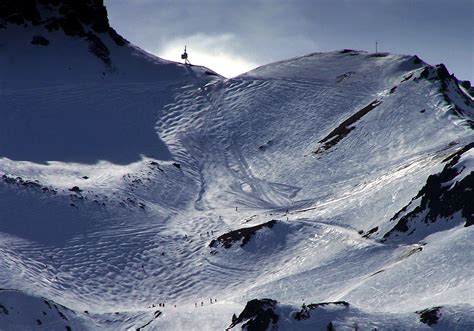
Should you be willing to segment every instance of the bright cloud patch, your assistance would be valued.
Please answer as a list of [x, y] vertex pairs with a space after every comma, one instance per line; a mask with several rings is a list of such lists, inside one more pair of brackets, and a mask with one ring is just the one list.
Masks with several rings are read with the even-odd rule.
[[258, 65], [234, 54], [232, 44], [234, 41], [234, 36], [230, 34], [226, 34], [217, 36], [212, 36], [201, 34], [197, 34], [186, 38], [175, 39], [165, 45], [159, 50], [152, 52], [165, 59], [181, 62], [181, 55], [186, 44], [189, 60], [192, 64], [205, 66], [226, 77], [233, 77], [250, 70]]

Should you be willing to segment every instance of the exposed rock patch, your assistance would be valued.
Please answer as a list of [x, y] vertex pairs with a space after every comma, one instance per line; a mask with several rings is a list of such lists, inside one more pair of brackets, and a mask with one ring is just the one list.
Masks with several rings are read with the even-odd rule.
[[9, 313], [8, 309], [3, 305], [0, 304], [0, 314], [8, 315]]
[[336, 77], [336, 80], [338, 83], [343, 81], [349, 78], [354, 74], [356, 73], [352, 71], [349, 72], [345, 73]]
[[103, 61], [106, 66], [111, 66], [110, 52], [108, 48], [107, 47], [97, 35], [91, 32], [88, 32], [86, 38], [88, 42], [89, 46], [89, 51]]
[[269, 140], [264, 144], [260, 145], [258, 148], [259, 150], [264, 151], [272, 145], [273, 145], [273, 140]]
[[338, 306], [342, 306], [346, 308], [349, 307], [349, 303], [345, 301], [338, 301], [334, 302], [327, 302], [312, 304], [307, 305], [303, 304], [302, 309], [295, 314], [294, 317], [297, 320], [304, 320], [310, 318], [311, 312], [312, 310], [316, 310], [318, 308], [334, 305]]
[[415, 312], [420, 316], [420, 321], [425, 324], [429, 326], [431, 326], [437, 323], [439, 319], [441, 314], [440, 309], [443, 307], [434, 307], [423, 310]]
[[372, 53], [374, 54], [370, 54], [369, 57], [378, 58], [385, 57], [389, 55], [389, 53]]
[[[449, 220], [454, 214], [459, 212], [465, 221], [465, 228], [474, 224], [474, 189], [474, 169], [466, 169], [458, 164], [462, 155], [474, 147], [474, 143], [471, 143], [444, 159], [443, 162], [448, 162], [440, 173], [429, 176], [425, 185], [411, 201], [410, 203], [395, 214], [391, 221], [398, 220], [397, 224], [388, 232], [382, 237], [385, 239], [405, 233], [412, 234], [416, 229], [416, 220], [420, 221], [428, 225], [439, 220]], [[454, 179], [464, 171], [470, 172], [458, 181]], [[407, 212], [414, 203], [419, 200], [419, 205], [408, 212]]]
[[75, 186], [70, 189], [68, 190], [70, 191], [78, 193], [82, 192], [82, 190], [77, 186]]
[[415, 54], [412, 58], [413, 63], [416, 64], [421, 64], [422, 62], [422, 60], [416, 55]]
[[229, 232], [222, 235], [215, 239], [210, 242], [209, 247], [214, 248], [221, 246], [226, 249], [231, 248], [235, 244], [240, 243], [240, 247], [244, 247], [256, 233], [258, 231], [262, 229], [267, 228], [271, 229], [275, 225], [277, 221], [272, 219], [271, 221], [254, 226], [235, 230]]
[[44, 186], [37, 180], [32, 181], [34, 180], [23, 179], [22, 177], [16, 176], [12, 176], [4, 174], [1, 176], [1, 180], [7, 184], [11, 186], [15, 185], [15, 186], [33, 189], [44, 193], [48, 192], [56, 195], [57, 191], [51, 187]]
[[355, 128], [354, 124], [358, 121], [364, 116], [374, 109], [383, 102], [379, 100], [374, 100], [368, 105], [363, 108], [342, 122], [339, 126], [334, 129], [325, 137], [318, 142], [321, 146], [313, 153], [319, 154], [332, 148], [349, 134]]
[[255, 299], [248, 302], [243, 310], [237, 318], [233, 319], [232, 324], [226, 329], [228, 330], [234, 327], [239, 324], [243, 324], [241, 326], [242, 330], [253, 331], [268, 330], [271, 326], [271, 328], [276, 329], [279, 317], [274, 310], [277, 304], [277, 301], [270, 299]]
[[85, 34], [83, 25], [87, 25], [95, 32], [101, 33], [109, 31], [110, 27], [107, 15], [107, 12], [102, 0], [85, 0], [81, 1], [67, 0], [24, 0], [20, 1], [12, 0], [4, 0], [0, 6], [0, 20], [3, 24], [32, 25], [36, 26], [43, 25], [51, 29], [62, 29], [67, 35], [82, 36]]
[[[10, 24], [27, 26], [31, 25], [44, 27], [46, 31], [62, 31], [67, 36], [83, 38], [87, 41], [89, 47], [89, 51], [103, 61], [108, 68], [111, 65], [110, 52], [100, 37], [107, 33], [114, 42], [119, 46], [124, 46], [129, 42], [119, 35], [109, 24], [107, 12], [102, 0], [86, 0], [82, 1], [66, 0], [62, 1], [56, 0], [24, 0], [20, 1], [12, 0], [5, 0], [0, 5], [0, 26], [5, 28]], [[43, 36], [33, 36], [31, 43], [35, 45], [47, 46], [50, 42]]]
[[365, 233], [366, 234], [360, 233], [364, 235], [362, 235], [362, 237], [367, 238], [368, 238], [373, 234], [377, 232], [379, 228], [378, 227], [377, 225], [376, 227], [372, 228]]
[[[473, 114], [468, 110], [474, 108], [474, 101], [466, 95], [466, 91], [472, 98], [474, 95], [472, 88], [466, 89], [467, 84], [459, 81], [452, 73], [451, 75], [443, 63], [433, 66], [425, 66], [417, 79], [418, 80], [423, 78], [432, 81], [437, 81], [440, 83], [439, 91], [443, 96], [446, 103], [451, 106], [452, 113], [457, 116], [464, 119], [469, 126], [474, 130], [474, 119], [472, 118]], [[463, 101], [462, 103], [453, 101], [453, 96]], [[465, 87], [465, 93], [461, 90], [460, 86]]]
[[158, 310], [154, 312], [153, 317], [152, 319], [143, 325], [137, 328], [136, 331], [144, 330], [148, 325], [149, 325], [163, 313], [159, 310]]

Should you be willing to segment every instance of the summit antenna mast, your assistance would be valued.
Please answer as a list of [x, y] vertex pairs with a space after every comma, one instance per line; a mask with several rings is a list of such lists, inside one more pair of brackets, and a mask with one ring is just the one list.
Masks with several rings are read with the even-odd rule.
[[185, 64], [190, 64], [190, 63], [188, 59], [188, 54], [186, 50], [186, 46], [185, 44], [184, 52], [181, 56], [181, 59], [183, 59]]

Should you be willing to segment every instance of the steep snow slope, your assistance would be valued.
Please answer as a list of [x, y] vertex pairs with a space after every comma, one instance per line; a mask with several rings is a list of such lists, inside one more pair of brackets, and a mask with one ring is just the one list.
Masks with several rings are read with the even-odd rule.
[[[362, 238], [358, 235], [379, 226], [388, 230], [394, 226], [388, 221], [404, 207], [424, 184], [429, 174], [441, 170], [444, 159], [457, 149], [472, 141], [472, 100], [460, 90], [447, 91], [445, 85], [458, 83], [455, 78], [444, 75], [444, 67], [430, 67], [415, 57], [342, 51], [308, 56], [267, 66], [232, 80], [207, 86], [208, 97], [190, 109], [190, 117], [202, 108], [208, 111], [207, 118], [191, 140], [179, 138], [184, 132], [162, 128], [162, 138], [177, 150], [186, 149], [187, 153], [177, 158], [182, 162], [193, 164], [202, 182], [201, 193], [196, 201], [195, 208], [223, 213], [222, 206], [244, 212], [254, 224], [268, 221], [270, 217], [288, 218], [291, 225], [262, 230], [270, 237], [256, 236], [255, 243], [219, 251], [212, 257], [213, 263], [230, 270], [240, 266], [237, 272], [249, 275], [249, 289], [232, 300], [243, 300], [266, 297], [296, 304], [303, 298], [315, 302], [348, 299], [366, 310], [410, 312], [440, 304], [472, 303], [470, 292], [472, 258], [469, 254], [471, 228], [459, 228], [461, 222], [451, 222], [445, 229], [453, 229], [418, 244], [408, 237], [403, 245], [383, 244]], [[172, 105], [171, 109], [188, 110], [186, 104], [194, 95], [183, 95], [183, 99]], [[447, 103], [455, 95], [464, 102], [460, 104]], [[232, 275], [241, 288], [244, 283], [240, 275]], [[295, 229], [309, 223], [316, 227]], [[436, 231], [431, 227], [422, 239]], [[253, 261], [251, 268], [247, 267], [247, 261]], [[325, 139], [333, 143], [323, 146]], [[229, 222], [231, 229], [239, 227]], [[463, 169], [468, 175], [472, 168]]]
[[[336, 329], [367, 328], [392, 329], [473, 328], [472, 254], [472, 210], [469, 204], [472, 187], [473, 98], [443, 66], [432, 67], [413, 56], [374, 54], [349, 50], [313, 54], [264, 66], [234, 79], [227, 80], [204, 68], [171, 63], [148, 55], [104, 28], [96, 32], [93, 24], [77, 16], [84, 33], [71, 35], [63, 28], [47, 31], [52, 18], [62, 17], [53, 0], [47, 6], [38, 6], [42, 20], [20, 25], [8, 21], [0, 32], [1, 47], [0, 176], [0, 287], [19, 290], [0, 293], [0, 304], [24, 317], [13, 317], [0, 309], [0, 328], [78, 329], [103, 330], [131, 329], [184, 330], [239, 328], [255, 316], [284, 330], [326, 328], [330, 321]], [[46, 305], [41, 298], [68, 307], [60, 310], [71, 321], [41, 316]], [[50, 41], [47, 46], [29, 43], [38, 34]], [[91, 44], [97, 46], [99, 38], [108, 51], [91, 51]], [[399, 231], [402, 218], [411, 231]]]
[[0, 137], [3, 142], [0, 148], [3, 155], [14, 160], [41, 163], [54, 160], [71, 162], [92, 163], [103, 160], [124, 164], [139, 160], [141, 154], [170, 161], [171, 156], [167, 148], [154, 132], [153, 127], [156, 120], [156, 110], [170, 102], [168, 89], [186, 80], [187, 73], [185, 68], [150, 56], [130, 45], [118, 46], [106, 35], [102, 37], [110, 51], [112, 67], [108, 68], [95, 56], [89, 52], [86, 41], [65, 36], [60, 32], [52, 32], [47, 35], [52, 44], [45, 46], [30, 45], [28, 38], [39, 28], [33, 27], [22, 28], [14, 26], [0, 32], [7, 42], [2, 48], [0, 84], [2, 88], [3, 119], [0, 125]]

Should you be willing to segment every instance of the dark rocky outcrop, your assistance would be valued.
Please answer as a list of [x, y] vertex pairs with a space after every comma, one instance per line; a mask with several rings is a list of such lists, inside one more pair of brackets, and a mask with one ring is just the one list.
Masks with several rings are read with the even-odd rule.
[[82, 192], [82, 190], [77, 186], [75, 186], [70, 189], [68, 190], [70, 191], [78, 193]]
[[228, 330], [234, 327], [239, 324], [244, 323], [240, 326], [242, 330], [253, 331], [258, 331], [272, 329], [276, 329], [279, 317], [274, 310], [277, 304], [277, 301], [270, 299], [255, 299], [248, 302], [243, 310], [237, 318], [234, 318], [231, 324], [227, 329]]
[[[441, 63], [435, 66], [425, 66], [423, 70], [416, 80], [425, 79], [439, 82], [439, 91], [443, 96], [446, 103], [452, 106], [451, 112], [457, 116], [464, 119], [469, 126], [474, 130], [474, 120], [466, 109], [472, 109], [474, 106], [474, 102], [461, 90], [460, 86], [464, 87], [466, 92], [472, 97], [474, 97], [473, 88], [466, 89], [467, 83], [460, 81], [452, 74], [450, 74], [445, 65]], [[457, 95], [457, 98], [463, 101], [462, 103], [456, 103], [451, 96]]]
[[257, 148], [261, 151], [264, 151], [268, 149], [269, 147], [273, 145], [273, 140], [269, 140], [264, 144], [261, 145]]
[[414, 64], [421, 64], [422, 62], [420, 58], [416, 55], [415, 55], [411, 58]]
[[41, 17], [38, 10], [36, 0], [26, 0], [22, 1], [12, 0], [5, 0], [0, 3], [0, 21], [5, 25], [9, 23], [18, 25], [23, 24], [31, 23], [35, 25], [39, 24], [41, 21]]
[[9, 313], [8, 309], [4, 306], [5, 305], [0, 304], [0, 314], [3, 314], [8, 315]]
[[460, 85], [464, 88], [468, 90], [471, 88], [471, 82], [469, 80], [465, 80], [465, 81], [460, 82]]
[[[109, 24], [107, 12], [102, 0], [84, 0], [80, 1], [70, 0], [24, 0], [20, 1], [12, 0], [5, 0], [0, 3], [0, 26], [6, 28], [11, 24], [27, 26], [31, 25], [44, 27], [46, 33], [49, 31], [63, 31], [66, 36], [77, 37], [85, 39], [89, 46], [89, 50], [103, 61], [106, 66], [111, 66], [111, 61], [109, 56], [110, 51], [104, 43], [102, 39], [105, 33], [119, 46], [125, 45], [129, 42], [119, 35]], [[42, 36], [38, 39], [35, 35], [31, 43], [35, 45], [47, 45], [47, 39]]]
[[430, 308], [415, 312], [420, 316], [420, 321], [425, 324], [429, 326], [431, 326], [437, 323], [439, 319], [441, 314], [440, 311], [442, 307], [434, 307]]
[[149, 325], [163, 313], [159, 310], [156, 310], [153, 315], [153, 318], [143, 325], [137, 328], [136, 331], [140, 331], [146, 329], [147, 326]]
[[[443, 161], [448, 162], [440, 173], [429, 176], [426, 183], [423, 187], [408, 205], [395, 214], [391, 221], [398, 220], [397, 224], [388, 232], [382, 237], [385, 239], [405, 233], [412, 234], [416, 229], [413, 223], [423, 215], [422, 223], [428, 224], [433, 223], [440, 219], [449, 220], [455, 213], [460, 212], [465, 221], [465, 228], [474, 224], [474, 181], [474, 169], [467, 169], [457, 166], [462, 155], [474, 147], [474, 143], [470, 143], [458, 151], [447, 157]], [[451, 183], [462, 171], [468, 171], [470, 172], [459, 181]], [[420, 200], [419, 205], [409, 212], [406, 212], [416, 200]]]
[[213, 76], [220, 76], [214, 72], [210, 71], [211, 70], [206, 70], [205, 73], [206, 75]]
[[349, 72], [345, 73], [340, 75], [336, 77], [336, 82], [339, 83], [349, 78], [356, 73], [352, 71]]
[[110, 27], [107, 15], [107, 12], [102, 0], [85, 0], [81, 1], [69, 0], [24, 0], [20, 1], [14, 0], [4, 0], [0, 5], [0, 20], [4, 24], [8, 24], [27, 25], [31, 24], [36, 26], [41, 25], [47, 26], [51, 29], [62, 29], [67, 35], [84, 36], [84, 30], [83, 25], [87, 25], [95, 32], [100, 33], [109, 31]]
[[107, 66], [111, 65], [110, 55], [110, 51], [107, 47], [97, 35], [91, 32], [88, 32], [87, 35], [86, 39], [88, 40], [89, 46], [89, 51], [93, 54], [95, 55], [103, 61]]
[[160, 167], [159, 163], [155, 161], [151, 161], [150, 164], [153, 169], [156, 169], [162, 172], [164, 172], [164, 170]]
[[128, 44], [129, 42], [115, 31], [116, 30], [111, 27], [109, 27], [108, 33], [109, 35], [115, 43], [119, 46], [123, 46]]
[[[232, 318], [232, 322], [227, 329], [227, 331], [237, 326], [240, 326], [242, 330], [254, 331], [267, 330], [277, 330], [279, 326], [278, 324], [281, 311], [276, 300], [268, 299], [255, 299], [248, 302], [243, 310], [238, 317], [234, 314]], [[332, 310], [336, 307], [339, 307], [345, 309], [349, 308], [349, 303], [345, 301], [337, 301], [335, 302], [327, 302], [315, 303], [307, 305], [303, 304], [301, 310], [290, 314], [291, 318], [297, 323], [308, 319], [320, 309], [325, 311], [327, 313], [327, 309]], [[327, 321], [327, 314], [323, 314], [323, 319]]]
[[264, 228], [272, 228], [276, 224], [277, 220], [271, 220], [271, 221], [254, 226], [235, 230], [229, 232], [222, 235], [215, 239], [210, 242], [209, 247], [214, 248], [221, 246], [227, 249], [232, 247], [235, 243], [240, 243], [240, 247], [245, 246], [255, 234], [258, 231]]
[[51, 187], [47, 187], [40, 184], [38, 180], [29, 180], [16, 176], [16, 177], [3, 174], [0, 178], [0, 182], [4, 181], [3, 182], [10, 186], [14, 186], [35, 190], [44, 193], [49, 192], [47, 193], [55, 194], [58, 192], [57, 191]]
[[385, 57], [389, 55], [389, 53], [372, 53], [374, 54], [370, 54], [369, 57], [379, 58], [381, 57]]
[[378, 227], [377, 225], [376, 227], [372, 228], [365, 233], [366, 234], [360, 233], [364, 235], [362, 235], [362, 237], [367, 238], [368, 238], [373, 234], [377, 232], [379, 228]]
[[469, 80], [465, 80], [460, 82], [460, 86], [462, 86], [469, 95], [474, 98], [474, 86], [472, 86], [470, 81]]
[[355, 128], [354, 124], [358, 121], [364, 116], [374, 109], [383, 102], [379, 100], [374, 100], [368, 105], [363, 108], [342, 122], [339, 126], [334, 129], [325, 137], [318, 142], [321, 146], [313, 153], [319, 154], [332, 148], [350, 133]]
[[346, 308], [349, 307], [349, 303], [345, 301], [338, 301], [334, 302], [325, 302], [313, 304], [305, 305], [304, 303], [301, 310], [295, 313], [293, 317], [297, 320], [304, 320], [310, 318], [312, 309], [313, 310], [317, 310], [315, 309], [320, 308], [328, 306], [342, 306]]
[[413, 77], [413, 73], [408, 73], [410, 74], [405, 75], [402, 80], [401, 82], [404, 82], [409, 80]]
[[356, 56], [361, 54], [361, 52], [359, 51], [354, 50], [350, 49], [344, 49], [339, 51], [337, 51], [341, 54], [343, 54], [351, 56]]

